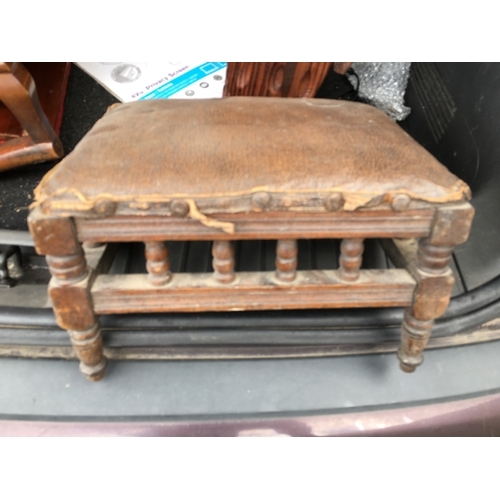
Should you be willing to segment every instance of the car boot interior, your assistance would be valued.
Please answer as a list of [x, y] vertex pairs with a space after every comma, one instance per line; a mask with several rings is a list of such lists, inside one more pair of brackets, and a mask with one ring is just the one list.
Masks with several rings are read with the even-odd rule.
[[[500, 73], [500, 63], [412, 63], [405, 102], [412, 112], [400, 125], [454, 174], [469, 184], [476, 213], [469, 240], [455, 249], [451, 266], [456, 281], [449, 309], [436, 323], [428, 349], [483, 344], [500, 339], [500, 330], [494, 321], [500, 317], [500, 265], [498, 220], [500, 210], [498, 161], [500, 150], [496, 145], [500, 99], [496, 87]], [[179, 359], [193, 360], [246, 358], [250, 359], [339, 356], [343, 357], [396, 352], [399, 341], [403, 308], [357, 309], [212, 313], [140, 314], [101, 317], [104, 344], [113, 359], [135, 361], [145, 359]], [[4, 258], [0, 262], [0, 356], [30, 358], [75, 359], [67, 333], [56, 325], [46, 290], [50, 275], [44, 259], [35, 253], [26, 221], [34, 190], [44, 174], [58, 162], [53, 160], [0, 173], [0, 249]], [[77, 66], [71, 65], [60, 135], [66, 154], [70, 152], [116, 99]], [[206, 272], [212, 270], [210, 242], [169, 242], [171, 267], [174, 272]], [[235, 271], [273, 270], [276, 241], [241, 241], [235, 247]], [[328, 240], [299, 240], [299, 270], [337, 268], [340, 242]], [[111, 267], [111, 274], [143, 272], [145, 265], [143, 244], [122, 244]], [[330, 71], [316, 97], [335, 99], [360, 100], [347, 78]], [[363, 268], [382, 269], [394, 267], [379, 241], [367, 240]]]

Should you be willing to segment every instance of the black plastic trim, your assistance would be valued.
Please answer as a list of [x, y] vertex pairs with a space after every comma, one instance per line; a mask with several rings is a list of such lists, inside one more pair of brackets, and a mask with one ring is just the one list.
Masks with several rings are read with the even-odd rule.
[[[265, 344], [336, 344], [396, 341], [399, 336], [399, 328], [403, 313], [403, 308], [363, 309], [243, 312], [239, 313], [210, 313], [110, 315], [100, 317], [108, 346], [119, 346], [199, 344], [214, 344], [218, 343], [246, 345]], [[433, 332], [434, 337], [449, 336], [471, 330], [500, 316], [500, 276], [487, 284], [453, 299], [445, 317], [436, 323]], [[66, 335], [56, 324], [52, 310], [48, 309], [0, 307], [0, 344], [70, 345]]]

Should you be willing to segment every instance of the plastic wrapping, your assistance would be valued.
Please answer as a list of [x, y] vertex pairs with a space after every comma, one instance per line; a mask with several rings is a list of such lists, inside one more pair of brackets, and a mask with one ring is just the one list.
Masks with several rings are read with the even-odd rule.
[[[360, 96], [367, 101], [388, 114], [392, 118], [399, 121], [407, 117], [411, 111], [410, 108], [404, 105], [404, 96], [409, 76], [410, 66], [411, 63], [405, 62], [360, 62], [352, 64], [352, 68], [359, 78], [359, 86], [358, 91]], [[358, 82], [355, 75], [348, 75], [350, 82], [356, 88]]]

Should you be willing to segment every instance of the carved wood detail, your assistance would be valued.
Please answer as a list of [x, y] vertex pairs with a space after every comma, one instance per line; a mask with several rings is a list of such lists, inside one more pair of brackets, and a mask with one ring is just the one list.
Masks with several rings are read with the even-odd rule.
[[147, 241], [145, 244], [146, 267], [148, 272], [149, 281], [156, 286], [160, 286], [166, 284], [171, 279], [170, 264], [168, 256], [168, 249], [164, 242], [154, 241]]
[[402, 328], [402, 336], [401, 345], [398, 353], [398, 357], [400, 361], [400, 367], [404, 372], [409, 373], [413, 372], [423, 361], [423, 357], [422, 353], [430, 337], [433, 325], [435, 320], [419, 320], [412, 315], [410, 311], [406, 311], [404, 317]]
[[87, 267], [83, 251], [80, 247], [80, 251], [76, 254], [63, 256], [57, 256], [47, 255], [46, 258], [47, 263], [52, 276], [57, 283], [62, 286], [76, 283], [87, 276]]
[[[49, 293], [58, 325], [68, 331], [74, 350], [80, 361], [80, 370], [89, 380], [94, 381], [100, 380], [104, 375], [106, 360], [103, 354], [102, 339], [98, 320], [95, 314], [90, 292], [94, 279], [94, 271], [88, 268], [83, 248], [76, 238], [76, 232], [73, 221], [68, 218], [59, 218], [47, 217], [39, 210], [33, 210], [28, 221], [35, 243], [36, 251], [47, 250], [46, 258], [52, 278], [49, 284]], [[98, 251], [103, 261], [102, 266], [100, 261], [93, 262], [94, 269], [105, 271], [110, 264], [111, 247], [107, 253], [107, 246]]]
[[303, 62], [294, 63], [276, 62], [235, 62], [227, 65], [226, 82], [224, 90], [224, 96], [257, 96], [280, 97], [314, 97], [333, 63]]
[[221, 283], [230, 283], [235, 280], [234, 265], [234, 246], [232, 242], [227, 240], [217, 241], [217, 240], [213, 242], [212, 248], [214, 275], [216, 280]]
[[[105, 362], [96, 314], [155, 312], [179, 312], [354, 307], [408, 307], [402, 327], [401, 347], [398, 354], [402, 370], [413, 371], [423, 360], [422, 353], [429, 338], [435, 319], [445, 312], [453, 284], [453, 276], [448, 266], [452, 250], [451, 242], [463, 240], [470, 222], [470, 210], [466, 207], [446, 206], [438, 208], [439, 214], [430, 210], [396, 212], [377, 210], [351, 213], [333, 212], [316, 214], [276, 213], [221, 214], [217, 219], [234, 221], [236, 229], [234, 236], [202, 225], [195, 221], [166, 216], [136, 217], [112, 216], [106, 219], [90, 220], [51, 217], [38, 208], [32, 211], [29, 222], [37, 250], [48, 251], [48, 260], [53, 276], [49, 289], [58, 324], [69, 331], [75, 351], [82, 362], [81, 371], [93, 381], [103, 376]], [[87, 270], [78, 238], [91, 241], [111, 240], [134, 241], [145, 235], [149, 275], [97, 276]], [[185, 240], [192, 234], [202, 241], [212, 237], [214, 273], [180, 274], [160, 287], [152, 283], [151, 276], [165, 278], [168, 272], [168, 254], [163, 239]], [[289, 238], [291, 234], [306, 237], [343, 235], [339, 271], [297, 271], [297, 238]], [[277, 239], [276, 272], [234, 273], [234, 257], [231, 239], [271, 238]], [[402, 253], [395, 244], [386, 245], [396, 257], [397, 263], [407, 269], [360, 270], [364, 245], [362, 235], [372, 236], [410, 236], [416, 234], [421, 237], [417, 250], [414, 244]], [[96, 249], [92, 268], [104, 273], [109, 264], [111, 252]], [[455, 232], [449, 236], [445, 230], [449, 222]], [[460, 225], [460, 220], [465, 221], [466, 230]]]
[[429, 243], [428, 239], [422, 239], [419, 243], [416, 261], [411, 262], [408, 267], [417, 282], [416, 288], [411, 308], [406, 311], [402, 327], [401, 345], [398, 354], [401, 369], [409, 373], [414, 371], [423, 361], [423, 351], [430, 337], [434, 321], [445, 312], [448, 306], [454, 283], [453, 275], [448, 265], [454, 247], [433, 245]]
[[93, 273], [89, 272], [85, 269], [76, 282], [62, 284], [58, 278], [53, 277], [49, 285], [49, 293], [54, 309], [58, 325], [68, 331], [74, 350], [80, 361], [80, 370], [89, 380], [94, 381], [100, 380], [104, 375], [106, 360], [103, 354], [102, 338], [99, 324], [94, 312], [94, 307], [90, 294], [90, 289], [94, 278]]
[[355, 238], [347, 238], [342, 240], [340, 248], [341, 253], [339, 261], [339, 272], [342, 279], [346, 281], [356, 281], [359, 277], [359, 272], [362, 262], [362, 256], [364, 249], [363, 239]]
[[403, 212], [383, 211], [335, 212], [312, 214], [296, 212], [292, 213], [276, 213], [270, 212], [230, 214], [211, 214], [213, 218], [223, 222], [232, 222], [235, 226], [235, 235], [224, 233], [219, 229], [206, 226], [195, 220], [175, 217], [169, 218], [159, 215], [143, 216], [117, 216], [101, 219], [76, 219], [78, 238], [82, 241], [95, 241], [116, 242], [153, 240], [164, 241], [166, 237], [172, 241], [239, 239], [286, 239], [309, 238], [356, 238], [428, 237], [435, 211], [426, 209]]
[[298, 249], [297, 240], [293, 239], [288, 239], [284, 240], [278, 240], [276, 248], [276, 276], [279, 280], [288, 282], [293, 281], [296, 277], [297, 261]]
[[102, 337], [99, 323], [96, 321], [92, 327], [87, 330], [81, 331], [69, 331], [71, 342], [76, 353], [80, 361], [80, 371], [89, 381], [99, 381], [104, 377], [107, 360], [103, 353], [103, 348]]
[[452, 256], [453, 250], [453, 246], [439, 246], [430, 244], [425, 240], [421, 240], [419, 244], [417, 255], [417, 265], [419, 269], [430, 274], [444, 274]]

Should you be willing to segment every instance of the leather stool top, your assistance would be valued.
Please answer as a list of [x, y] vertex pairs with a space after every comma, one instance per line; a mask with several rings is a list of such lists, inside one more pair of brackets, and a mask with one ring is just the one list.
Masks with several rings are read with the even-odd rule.
[[45, 213], [84, 214], [91, 217], [110, 213], [145, 214], [151, 211], [168, 215], [177, 212], [171, 202], [186, 200], [204, 213], [232, 213], [256, 210], [297, 211], [354, 210], [364, 207], [388, 206], [397, 195], [404, 194], [411, 204], [422, 202], [441, 203], [470, 199], [469, 187], [450, 172], [385, 114], [370, 105], [337, 100], [230, 97], [210, 100], [155, 100], [113, 105], [71, 153], [46, 175], [35, 192], [35, 205], [42, 204]]

